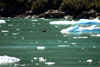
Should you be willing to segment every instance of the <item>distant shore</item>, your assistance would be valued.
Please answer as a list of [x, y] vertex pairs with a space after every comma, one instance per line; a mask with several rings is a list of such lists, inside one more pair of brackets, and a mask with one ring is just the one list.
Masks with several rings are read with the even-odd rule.
[[83, 19], [81, 18], [88, 19], [99, 18], [100, 20], [100, 12], [96, 12], [98, 11], [92, 9], [87, 11], [79, 11], [65, 10], [66, 11], [62, 10], [55, 10], [51, 9], [49, 10], [48, 10], [44, 12], [38, 14], [38, 12], [36, 15], [36, 11], [32, 11], [32, 10], [21, 12], [23, 11], [18, 12], [21, 14], [17, 14], [14, 12], [4, 11], [0, 12], [0, 17], [7, 17], [20, 18], [59, 18], [72, 19]]

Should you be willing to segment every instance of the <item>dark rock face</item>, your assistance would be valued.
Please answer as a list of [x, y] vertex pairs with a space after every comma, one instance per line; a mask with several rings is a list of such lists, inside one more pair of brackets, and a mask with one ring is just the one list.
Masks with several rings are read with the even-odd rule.
[[4, 8], [0, 9], [0, 17], [10, 17], [23, 18], [59, 18], [72, 19], [78, 19], [85, 18], [89, 19], [94, 18], [100, 18], [100, 13], [95, 10], [92, 9], [87, 11], [79, 11], [65, 10], [66, 11], [60, 10], [54, 10], [52, 9], [51, 11], [51, 9], [45, 12], [40, 13], [39, 11], [39, 14], [37, 10], [26, 10], [22, 9], [18, 10], [8, 9], [2, 9]]
[[64, 12], [60, 10], [49, 10], [44, 13], [39, 15], [40, 19], [41, 17], [48, 18], [62, 18], [66, 15], [65, 12]]
[[77, 18], [96, 18], [97, 16], [97, 12], [94, 10], [92, 9], [88, 11], [83, 11], [82, 13], [77, 16]]

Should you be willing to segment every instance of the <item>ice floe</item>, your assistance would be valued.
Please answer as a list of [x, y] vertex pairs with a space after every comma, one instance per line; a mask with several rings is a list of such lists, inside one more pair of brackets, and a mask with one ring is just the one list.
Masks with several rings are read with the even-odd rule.
[[0, 56], [0, 64], [5, 64], [10, 63], [19, 62], [21, 60], [18, 58], [12, 57], [4, 55], [5, 56]]
[[10, 32], [7, 30], [3, 30], [0, 32]]
[[94, 35], [95, 34], [90, 35], [93, 36], [100, 37], [100, 34]]
[[89, 27], [79, 27], [77, 24], [76, 26], [67, 28], [65, 29], [63, 29], [59, 32], [63, 33], [70, 32], [83, 32], [96, 31], [100, 31], [100, 27], [98, 27], [95, 25], [93, 25]]
[[58, 45], [58, 47], [66, 47], [68, 45]]
[[43, 58], [44, 57], [39, 57], [39, 61], [44, 62], [48, 60]]
[[80, 37], [73, 37], [73, 39], [79, 39], [83, 38], [84, 39], [89, 38], [87, 36], [84, 36]]
[[45, 64], [50, 65], [52, 65], [56, 63], [54, 62], [45, 62]]
[[39, 21], [37, 19], [35, 20], [31, 20], [34, 21]]
[[81, 19], [78, 21], [73, 21], [75, 20], [69, 21], [52, 21], [48, 24], [100, 24], [100, 20], [98, 19], [89, 20], [87, 19]]
[[6, 21], [4, 20], [0, 20], [0, 23], [6, 23]]
[[92, 59], [88, 59], [88, 60], [85, 61], [87, 62], [92, 62]]
[[37, 49], [45, 49], [45, 47], [43, 46], [38, 46]]

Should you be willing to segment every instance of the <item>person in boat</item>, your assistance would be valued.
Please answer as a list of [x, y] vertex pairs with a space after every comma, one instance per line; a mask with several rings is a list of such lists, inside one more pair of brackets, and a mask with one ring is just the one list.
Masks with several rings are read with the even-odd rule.
[[46, 32], [46, 29], [43, 29], [42, 32]]

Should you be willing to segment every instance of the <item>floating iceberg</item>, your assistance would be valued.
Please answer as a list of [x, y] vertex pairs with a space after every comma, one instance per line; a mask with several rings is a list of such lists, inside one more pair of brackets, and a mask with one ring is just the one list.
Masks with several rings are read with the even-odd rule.
[[21, 60], [19, 58], [11, 57], [4, 55], [5, 56], [0, 56], [0, 64], [5, 64], [10, 63], [19, 62]]
[[98, 19], [89, 20], [87, 19], [81, 19], [78, 21], [73, 21], [75, 20], [69, 21], [52, 21], [48, 24], [100, 24], [100, 20]]
[[6, 23], [6, 21], [4, 20], [0, 20], [0, 23]]
[[93, 25], [89, 27], [84, 27], [86, 28], [82, 27], [79, 27], [77, 24], [76, 26], [67, 28], [65, 29], [63, 29], [59, 32], [63, 33], [72, 32], [85, 32], [89, 31], [87, 32], [92, 31], [100, 31], [100, 27], [96, 27], [96, 25]]

